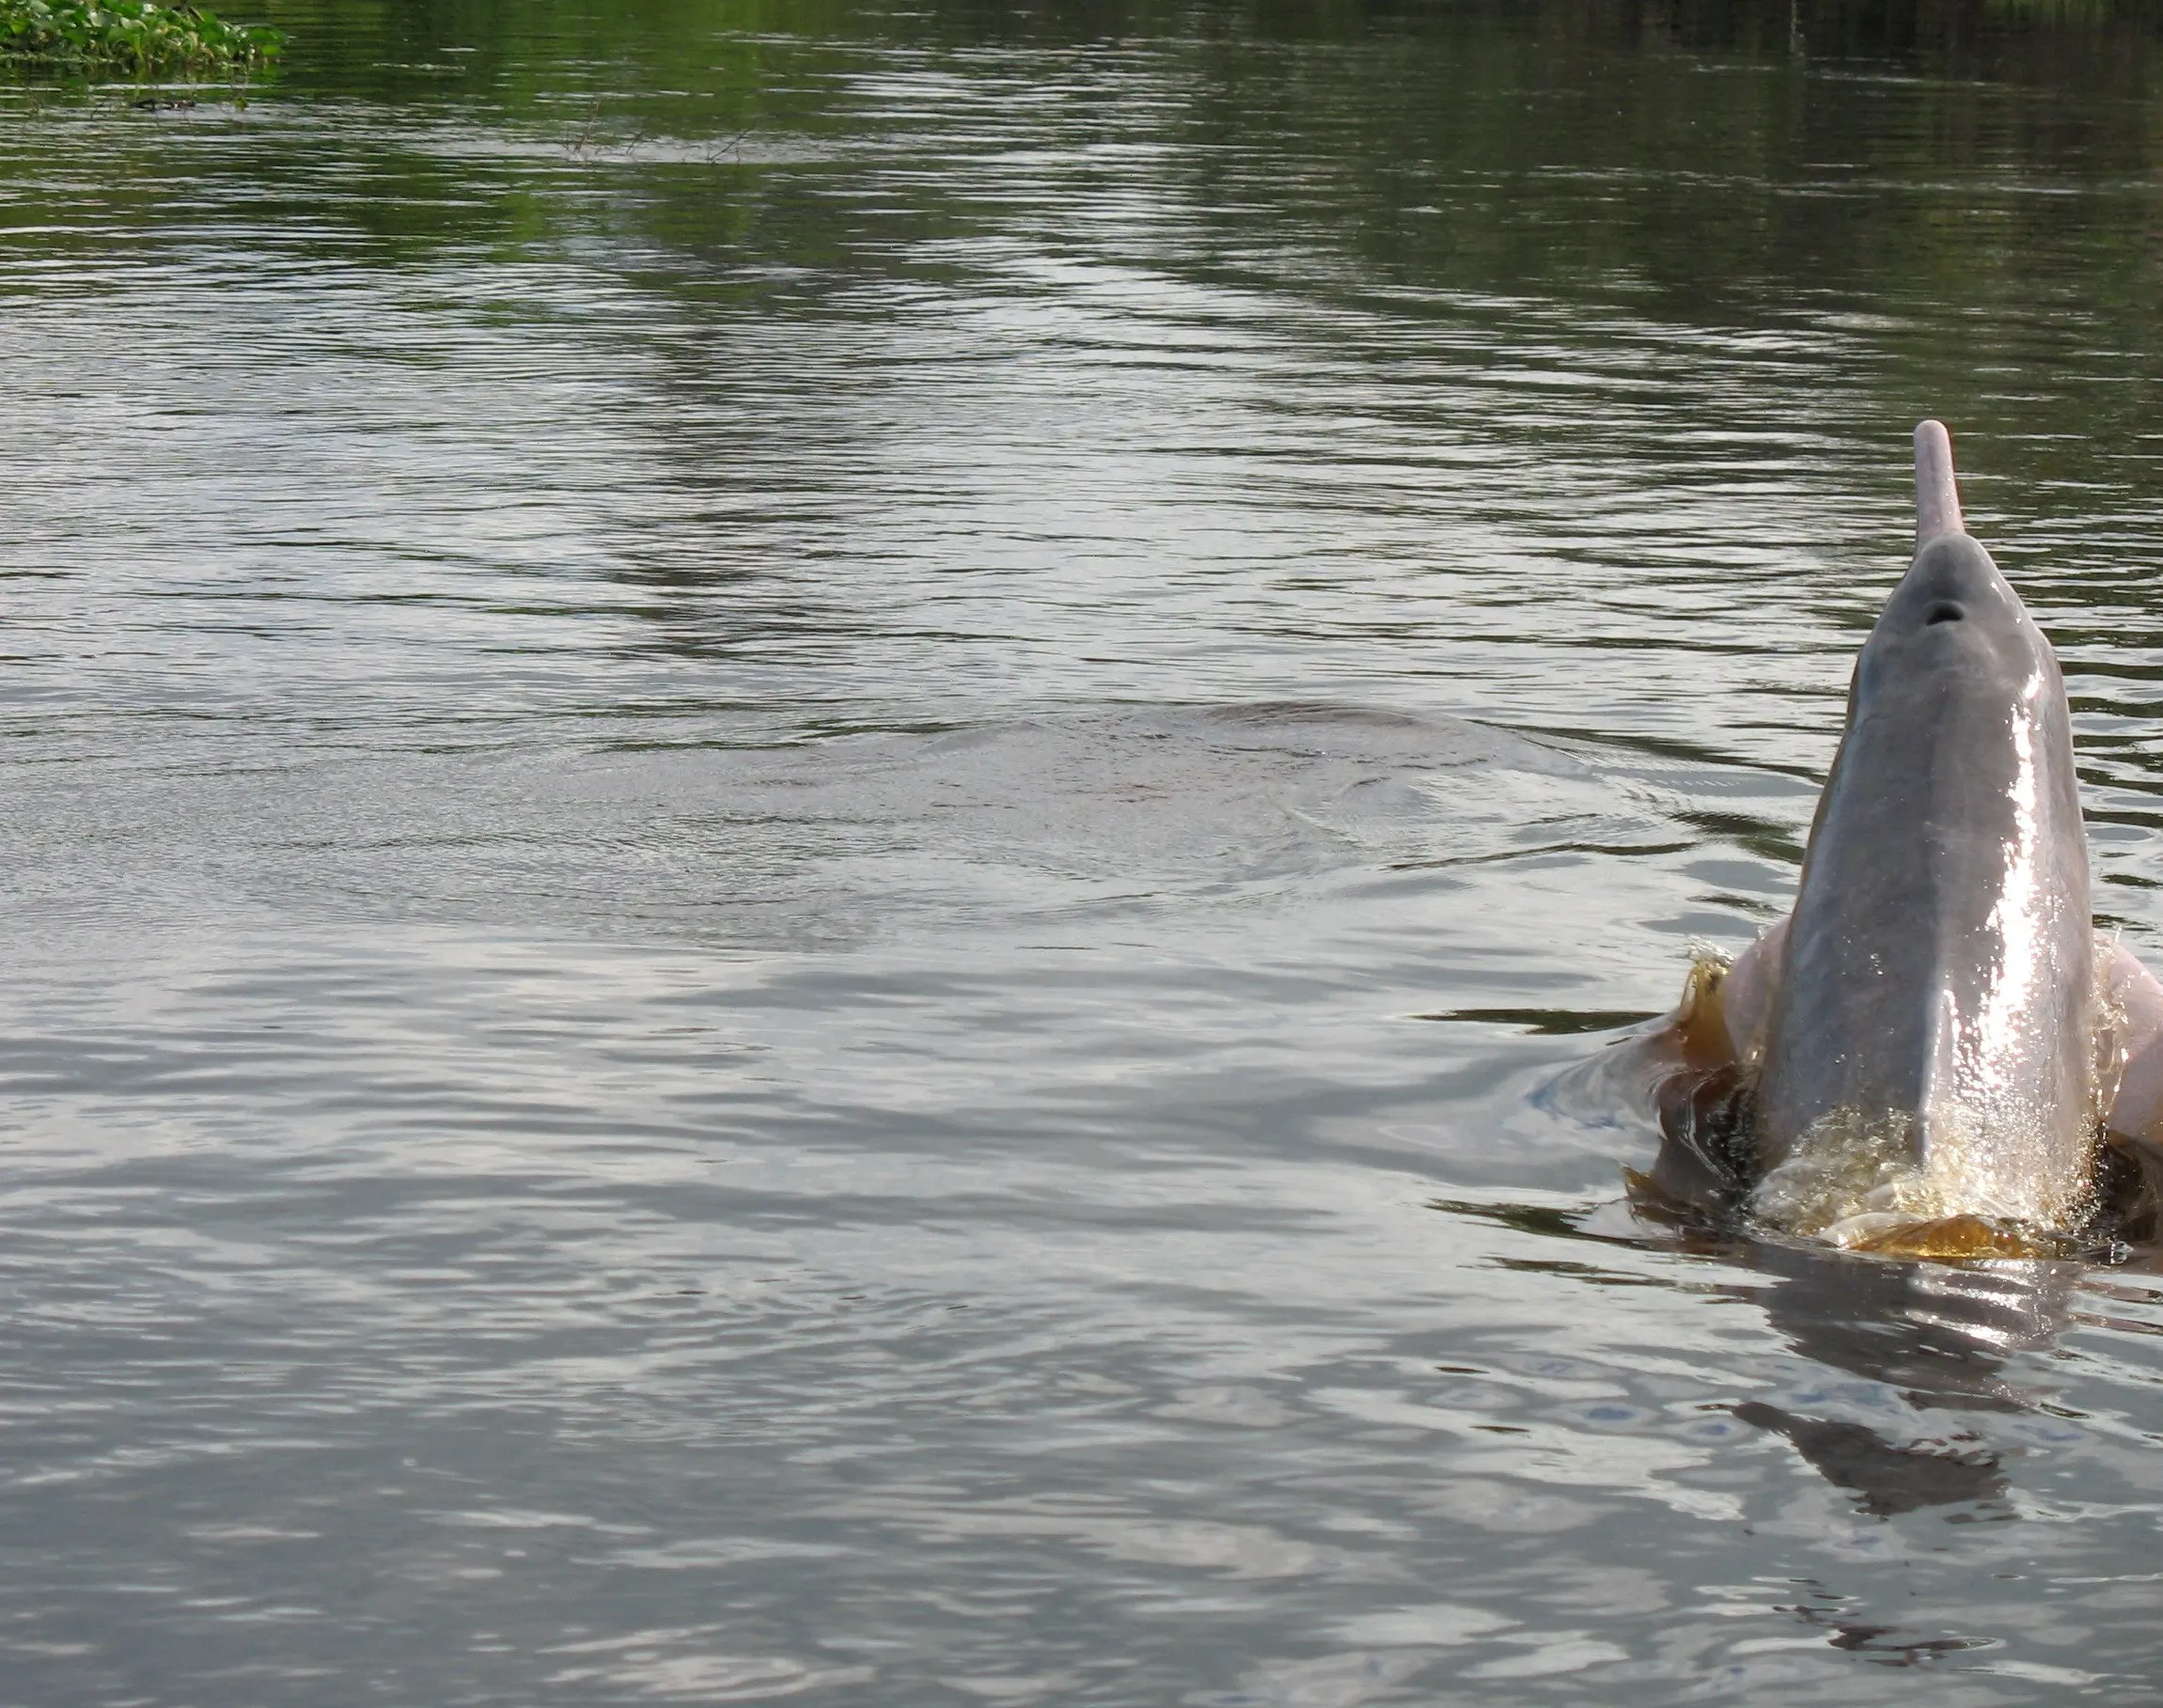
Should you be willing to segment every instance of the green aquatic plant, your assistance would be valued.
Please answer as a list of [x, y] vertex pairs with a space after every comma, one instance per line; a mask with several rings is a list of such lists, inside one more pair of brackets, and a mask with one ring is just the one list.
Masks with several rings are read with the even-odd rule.
[[154, 0], [0, 0], [0, 62], [24, 69], [137, 74], [252, 71], [276, 60], [286, 40], [283, 33], [267, 25], [231, 24], [184, 0], [168, 6]]

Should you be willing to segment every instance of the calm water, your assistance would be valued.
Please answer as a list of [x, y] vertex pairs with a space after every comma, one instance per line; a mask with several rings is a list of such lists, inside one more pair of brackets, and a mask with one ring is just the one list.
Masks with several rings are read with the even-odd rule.
[[2125, 1268], [1914, 1269], [1773, 1249], [1680, 1250], [1620, 1206], [1652, 1136], [1565, 1071], [1675, 995], [1693, 942], [1737, 946], [1784, 906], [1859, 636], [1905, 556], [1907, 428], [1938, 412], [1960, 441], [1971, 518], [2063, 649], [2083, 743], [2102, 909], [2163, 966], [2163, 36], [2152, 25], [1967, 9], [1500, 6], [858, 10], [820, 1], [295, 5], [287, 71], [249, 97], [146, 112], [137, 89], [0, 89], [0, 822], [8, 951], [0, 1042], [0, 1698], [16, 1704], [1184, 1703], [2009, 1703], [2143, 1695], [2163, 1663], [2163, 1280]]

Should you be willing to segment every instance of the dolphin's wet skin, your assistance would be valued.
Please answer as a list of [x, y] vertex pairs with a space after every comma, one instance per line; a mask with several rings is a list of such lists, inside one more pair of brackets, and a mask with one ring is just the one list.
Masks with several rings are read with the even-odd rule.
[[2128, 954], [2094, 931], [2088, 854], [2064, 682], [2053, 650], [1985, 550], [1964, 530], [1946, 429], [1933, 420], [1916, 430], [1918, 553], [1881, 612], [1856, 666], [1844, 734], [1815, 812], [1795, 908], [1733, 962], [1699, 964], [1676, 1016], [1628, 1045], [1662, 1120], [1662, 1153], [1638, 1189], [1649, 1210], [1736, 1211], [1778, 1232], [1901, 1257], [1965, 1259], [2060, 1255], [2155, 1219], [2146, 1163], [2163, 1138], [2163, 1116], [2150, 1088], [2163, 1069], [2163, 988]]

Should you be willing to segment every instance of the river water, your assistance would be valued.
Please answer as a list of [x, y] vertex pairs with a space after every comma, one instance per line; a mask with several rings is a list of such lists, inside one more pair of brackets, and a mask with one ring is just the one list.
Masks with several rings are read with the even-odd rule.
[[2103, 913], [2162, 966], [2163, 36], [2104, 7], [1477, 5], [853, 9], [839, 0], [510, 0], [493, 8], [291, 0], [287, 68], [251, 91], [0, 87], [0, 822], [8, 951], [0, 1026], [0, 1693], [13, 1704], [1191, 1703], [2015, 1703], [2145, 1694], [2163, 1661], [2163, 1284], [2143, 1265], [1920, 1267], [1676, 1240], [1622, 1207], [1653, 1136], [1569, 1070], [1676, 995], [1693, 943], [1734, 948], [1785, 906], [1859, 637], [1905, 557], [1908, 428], [1933, 412], [1953, 425], [1971, 518], [2060, 645], [2074, 690]]

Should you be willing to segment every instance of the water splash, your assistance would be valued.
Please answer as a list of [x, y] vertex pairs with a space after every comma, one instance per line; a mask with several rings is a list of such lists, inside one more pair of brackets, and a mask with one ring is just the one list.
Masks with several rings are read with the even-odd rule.
[[1787, 1231], [1851, 1249], [1898, 1249], [1908, 1255], [2023, 1255], [2045, 1247], [2084, 1217], [2091, 1194], [2088, 1173], [2037, 1168], [2046, 1127], [2041, 1112], [1986, 1108], [1951, 1099], [1932, 1107], [1928, 1146], [1917, 1144], [1919, 1119], [1912, 1112], [1840, 1107], [1813, 1123], [1789, 1155], [1752, 1192], [1750, 1208], [1758, 1218]]

